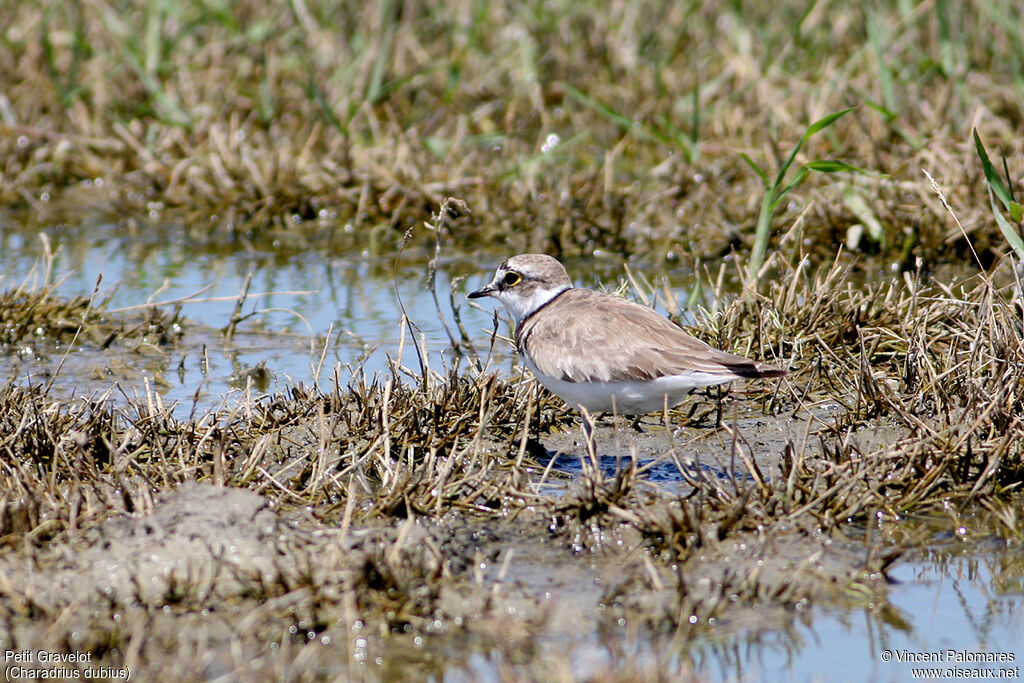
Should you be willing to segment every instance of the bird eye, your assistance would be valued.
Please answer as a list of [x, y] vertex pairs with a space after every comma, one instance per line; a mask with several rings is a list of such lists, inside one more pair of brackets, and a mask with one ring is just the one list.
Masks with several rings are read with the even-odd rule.
[[518, 273], [514, 272], [508, 272], [505, 276], [503, 281], [505, 285], [510, 287], [516, 285], [522, 280], [522, 276]]

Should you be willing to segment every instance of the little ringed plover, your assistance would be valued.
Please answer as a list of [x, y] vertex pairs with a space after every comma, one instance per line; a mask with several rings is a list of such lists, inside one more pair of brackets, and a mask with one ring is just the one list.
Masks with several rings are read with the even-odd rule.
[[640, 415], [678, 404], [694, 388], [721, 384], [744, 378], [771, 378], [786, 375], [786, 371], [711, 347], [684, 332], [681, 328], [651, 309], [618, 296], [574, 287], [561, 262], [544, 254], [523, 254], [510, 257], [498, 268], [491, 283], [469, 294], [469, 298], [494, 297], [503, 304], [515, 322], [515, 341], [519, 356], [541, 383], [573, 407], [581, 406], [592, 412], [614, 412], [627, 415]]

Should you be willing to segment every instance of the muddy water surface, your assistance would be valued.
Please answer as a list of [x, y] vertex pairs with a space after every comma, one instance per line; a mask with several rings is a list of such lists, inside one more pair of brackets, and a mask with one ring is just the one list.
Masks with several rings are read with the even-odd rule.
[[[485, 280], [504, 253], [441, 260], [433, 291], [427, 281], [426, 254], [411, 251], [395, 266], [395, 257], [366, 253], [339, 255], [320, 250], [215, 249], [188, 242], [181, 230], [167, 229], [128, 237], [121, 225], [46, 229], [58, 294], [90, 297], [100, 276], [99, 296], [129, 316], [145, 303], [179, 301], [184, 335], [181, 344], [144, 351], [80, 345], [67, 356], [53, 387], [65, 395], [89, 395], [111, 390], [130, 395], [156, 391], [166, 403], [177, 402], [181, 416], [231, 401], [240, 391], [263, 392], [327, 379], [336, 364], [378, 373], [399, 353], [402, 304], [423, 339], [406, 341], [400, 362], [413, 367], [417, 361], [410, 344], [423, 342], [434, 368], [442, 368], [458, 325], [448, 294], [453, 281], [462, 325], [477, 348], [487, 352], [492, 309], [469, 306], [461, 294]], [[929, 526], [944, 542], [907, 556], [892, 568], [887, 601], [865, 608], [811, 607], [786, 614], [738, 611], [727, 622], [711, 624], [699, 638], [685, 642], [649, 639], [623, 621], [619, 633], [597, 633], [600, 613], [610, 608], [605, 589], [643, 566], [604, 561], [598, 553], [590, 563], [579, 563], [576, 548], [550, 547], [496, 531], [493, 544], [510, 555], [499, 582], [494, 564], [480, 577], [513, 609], [530, 615], [517, 623], [538, 624], [540, 653], [583, 679], [627, 661], [681, 674], [696, 673], [711, 680], [903, 681], [915, 678], [915, 668], [938, 668], [948, 679], [967, 669], [1019, 669], [1024, 652], [1024, 560], [984, 528], [949, 527], [949, 521], [909, 520], [907, 524]], [[714, 430], [671, 434], [649, 419], [642, 434], [609, 424], [601, 425], [601, 467], [610, 471], [634, 457], [647, 467], [650, 486], [677, 492], [686, 491], [680, 467], [701, 467], [715, 476], [730, 477], [730, 443]], [[369, 636], [346, 643], [362, 650], [363, 673], [370, 677], [401, 678], [413, 671], [430, 672], [438, 680], [500, 680], [503, 674], [494, 642], [443, 639], [404, 643]], [[37, 229], [0, 224], [1, 287], [40, 281], [45, 248]], [[808, 415], [768, 420], [737, 414], [734, 422], [761, 454], [777, 453], [807, 433]], [[25, 346], [0, 355], [0, 375], [34, 383], [51, 378], [67, 349]], [[545, 438], [552, 471], [538, 491], [559, 491], [579, 472], [581, 448], [578, 432]], [[729, 562], [754, 571], [758, 561], [738, 547], [732, 555], [705, 558], [709, 566]], [[228, 342], [222, 333], [251, 274], [237, 334]], [[1002, 653], [1013, 661], [981, 664], [957, 660], [958, 653]], [[857, 538], [836, 552], [831, 561], [853, 565]], [[513, 372], [511, 356], [499, 340], [495, 358], [504, 372]], [[865, 440], [895, 438], [884, 430], [868, 431]], [[815, 420], [828, 420], [828, 406], [821, 406]], [[758, 463], [769, 472], [774, 462]], [[580, 283], [593, 285], [592, 273]], [[665, 457], [672, 444], [677, 455]]]

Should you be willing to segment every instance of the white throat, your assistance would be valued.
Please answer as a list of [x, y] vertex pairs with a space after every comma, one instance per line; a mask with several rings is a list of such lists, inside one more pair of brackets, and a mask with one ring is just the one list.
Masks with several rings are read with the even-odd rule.
[[537, 288], [528, 295], [524, 295], [522, 291], [514, 289], [499, 292], [496, 296], [513, 318], [517, 329], [525, 318], [563, 292], [572, 286], [564, 286], [552, 289]]

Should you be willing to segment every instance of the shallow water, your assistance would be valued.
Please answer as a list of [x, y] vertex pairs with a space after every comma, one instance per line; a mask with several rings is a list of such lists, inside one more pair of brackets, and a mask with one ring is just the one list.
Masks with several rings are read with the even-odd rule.
[[[457, 334], [448, 297], [449, 272], [442, 266], [437, 275], [438, 307], [426, 284], [423, 264], [394, 266], [393, 262], [368, 255], [336, 256], [320, 250], [282, 255], [196, 248], [174, 231], [148, 245], [126, 239], [115, 225], [90, 229], [87, 238], [76, 231], [48, 231], [55, 256], [52, 267], [60, 296], [90, 296], [99, 281], [99, 299], [109, 297], [108, 309], [134, 308], [146, 303], [181, 301], [181, 315], [189, 322], [182, 342], [169, 350], [165, 367], [141, 366], [137, 377], [118, 377], [118, 383], [127, 394], [143, 392], [148, 379], [166, 403], [190, 406], [199, 387], [199, 409], [212, 407], [245, 384], [237, 379], [248, 369], [263, 361], [270, 372], [270, 383], [259, 388], [271, 391], [299, 383], [310, 384], [318, 378], [329, 383], [333, 366], [340, 363], [342, 383], [349, 375], [347, 368], [363, 367], [368, 374], [385, 371], [389, 357], [397, 357], [401, 339], [402, 305], [424, 340], [434, 369], [444, 368], [444, 350], [451, 348], [442, 321]], [[44, 245], [37, 237], [18, 230], [0, 230], [0, 259], [5, 265], [0, 287], [39, 282]], [[63, 367], [56, 388], [75, 386], [78, 394], [102, 392], [105, 384], [93, 382], [94, 367], [117, 353], [113, 350], [99, 352], [83, 344]], [[49, 362], [25, 362], [24, 354], [0, 357], [0, 372], [27, 377]], [[234, 339], [229, 342], [217, 331], [229, 323], [249, 273], [252, 277], [241, 313], [252, 316], [239, 324]], [[489, 314], [458, 301], [467, 328], [475, 333], [492, 322]], [[417, 366], [412, 339], [407, 339], [402, 363]]]
[[[264, 391], [315, 381], [323, 354], [322, 381], [328, 381], [334, 363], [381, 373], [400, 349], [401, 303], [423, 337], [433, 367], [440, 370], [451, 357], [447, 328], [458, 335], [448, 293], [451, 281], [464, 276], [453, 298], [472, 342], [485, 355], [494, 318], [492, 301], [478, 307], [464, 300], [464, 293], [485, 282], [506, 254], [464, 256], [439, 263], [436, 285], [440, 306], [426, 281], [425, 259], [411, 251], [396, 268], [394, 258], [368, 254], [340, 255], [324, 250], [283, 250], [275, 253], [207, 248], [189, 242], [180, 230], [156, 230], [129, 238], [120, 225], [46, 229], [55, 255], [52, 268], [62, 296], [89, 296], [102, 274], [99, 291], [114, 309], [189, 298], [180, 311], [190, 325], [181, 348], [170, 348], [162, 358], [127, 358], [116, 382], [124, 395], [143, 394], [151, 386], [167, 403], [178, 402], [180, 416], [218, 404], [244, 388], [243, 371], [264, 360], [272, 376]], [[896, 614], [816, 608], [789, 633], [766, 633], [758, 628], [693, 643], [685, 656], [695, 671], [713, 680], [911, 681], [914, 668], [939, 668], [947, 678], [957, 675], [952, 669], [1019, 667], [1024, 656], [1022, 619], [1024, 580], [1016, 551], [995, 543], [958, 548], [956, 539], [926, 557], [910, 558], [894, 565], [890, 598]], [[35, 230], [0, 222], [0, 288], [38, 280], [44, 246]], [[110, 364], [115, 352], [86, 348], [76, 349], [62, 370], [55, 389], [76, 395], [100, 393], [113, 384], [95, 368]], [[0, 356], [0, 375], [31, 381], [60, 359], [61, 349], [44, 358], [14, 352]], [[950, 651], [1012, 654], [1013, 662], [980, 664], [949, 662], [911, 664], [905, 659]], [[572, 651], [573, 671], [598, 673], [611, 662], [609, 654], [592, 644], [554, 645]], [[446, 680], [499, 679], [488, 656], [478, 655], [443, 676]], [[216, 331], [228, 323], [249, 272], [252, 278], [242, 313], [258, 312], [242, 324], [230, 343]], [[663, 463], [649, 473], [650, 480], [664, 486], [679, 478], [673, 463]], [[496, 361], [506, 373], [512, 369], [510, 349], [498, 341]], [[578, 466], [578, 457], [564, 455], [555, 466], [571, 476]], [[622, 272], [613, 261], [603, 261], [607, 282], [614, 283]], [[400, 362], [416, 368], [416, 356], [408, 339]], [[570, 264], [570, 271], [579, 274], [594, 263]], [[579, 282], [592, 287], [596, 278], [592, 272]], [[664, 662], [667, 669], [679, 664], [679, 654]], [[503, 316], [497, 330], [508, 333]]]
[[[760, 648], [744, 657], [742, 678], [721, 665], [721, 660], [710, 661], [708, 671], [714, 680], [812, 680], [826, 682], [861, 681], [906, 681], [930, 677], [926, 670], [941, 669], [940, 679], [991, 677], [965, 675], [965, 669], [1003, 669], [1002, 677], [1021, 679], [1024, 663], [1024, 577], [1018, 551], [1004, 547], [985, 550], [936, 549], [929, 557], [897, 563], [889, 575], [896, 583], [890, 590], [890, 602], [899, 616], [881, 618], [866, 611], [850, 612], [833, 609], [816, 610], [809, 625], [798, 630], [803, 646], [790, 650], [791, 645]], [[1013, 660], [999, 663], [971, 663], [957, 660], [958, 653], [1003, 655]], [[934, 660], [915, 663], [914, 658]]]
[[[108, 310], [135, 309], [144, 304], [181, 301], [181, 315], [193, 324], [178, 347], [168, 349], [168, 367], [158, 374], [151, 363], [139, 369], [139, 378], [120, 378], [119, 383], [127, 394], [144, 392], [144, 379], [149, 379], [166, 403], [191, 406], [198, 387], [201, 407], [211, 407], [241, 386], [238, 376], [263, 360], [272, 378], [264, 391], [317, 380], [329, 381], [334, 364], [341, 364], [341, 381], [348, 379], [347, 368], [362, 367], [368, 375], [384, 371], [402, 349], [402, 364], [419, 369], [413, 343], [425, 344], [431, 367], [440, 371], [453, 361], [451, 337], [460, 337], [452, 306], [457, 307], [464, 328], [481, 355], [487, 354], [497, 304], [488, 300], [481, 305], [465, 300], [465, 294], [487, 282], [506, 254], [440, 260], [433, 291], [427, 280], [426, 254], [411, 246], [401, 259], [368, 253], [338, 255], [325, 250], [290, 250], [284, 247], [274, 253], [191, 243], [181, 228], [153, 228], [130, 237], [121, 226], [59, 227], [37, 230], [0, 221], [0, 288], [41, 283], [45, 249], [39, 233], [45, 233], [54, 256], [51, 269], [59, 295], [109, 297]], [[77, 394], [101, 392], [106, 385], [94, 382], [95, 366], [111, 356], [111, 350], [98, 353], [83, 344], [63, 367], [56, 387], [77, 387]], [[228, 324], [249, 273], [252, 277], [241, 314], [255, 314], [240, 324], [232, 343], [215, 332]], [[0, 357], [0, 373], [27, 377], [47, 363], [19, 362], [14, 354]], [[511, 348], [498, 340], [493, 360], [511, 368]], [[403, 311], [415, 326], [417, 340], [407, 330], [402, 344]], [[622, 274], [616, 263], [602, 262], [613, 282]], [[508, 335], [509, 329], [501, 309], [498, 333]], [[592, 287], [598, 278], [591, 273], [579, 283]], [[451, 281], [464, 278], [451, 294]]]
[[[376, 348], [395, 349], [400, 318], [395, 291], [400, 291], [410, 311], [439, 350], [443, 333], [435, 316], [422, 314], [435, 308], [427, 292], [416, 282], [423, 269], [400, 271], [394, 283], [377, 271], [388, 266], [362, 257], [338, 258], [319, 252], [281, 256], [235, 252], [227, 256], [214, 250], [194, 250], [179, 239], [141, 248], [120, 236], [113, 225], [91, 230], [88, 242], [74, 238], [66, 242], [59, 232], [51, 238], [56, 255], [52, 269], [60, 283], [56, 293], [67, 296], [89, 296], [101, 275], [100, 296], [111, 296], [108, 307], [115, 310], [152, 302], [166, 302], [184, 299], [182, 314], [189, 321], [218, 330], [229, 322], [248, 272], [253, 274], [242, 313], [260, 312], [238, 326], [239, 331], [286, 332], [306, 347], [306, 353], [297, 353], [290, 338], [271, 338], [271, 343], [256, 345], [251, 338], [231, 351], [239, 363], [252, 364], [265, 359], [275, 376], [310, 382], [311, 341], [335, 328], [328, 350], [327, 367], [334, 361], [356, 365], [368, 354], [370, 369], [384, 368], [383, 354], [372, 353]], [[42, 256], [41, 244], [16, 231], [0, 235], [0, 256], [5, 264], [4, 285], [20, 284], [38, 267]], [[220, 367], [208, 379], [210, 392], [227, 391], [225, 368]], [[177, 388], [186, 390], [197, 379], [188, 375], [178, 386], [169, 388], [166, 395], [178, 399]]]
[[[603, 619], [597, 611], [588, 614], [582, 605], [593, 605], [601, 590], [592, 574], [566, 565], [569, 575], [552, 578], [543, 566], [527, 565], [509, 572], [520, 580], [530, 581], [542, 594], [551, 583], [550, 600], [572, 603], [566, 610], [556, 609], [539, 642], [539, 654], [555, 670], [571, 670], [578, 681], [600, 676], [625, 661], [635, 668], [654, 667], [667, 676], [727, 683], [767, 681], [811, 681], [831, 683], [1001, 678], [1009, 681], [1021, 678], [1024, 635], [1024, 575], [1018, 552], [995, 541], [982, 548], [933, 547], [926, 555], [900, 563], [893, 572], [888, 606], [854, 610], [814, 607], [795, 613], [776, 630], [761, 624], [729, 625], [719, 633], [713, 630], [679, 646], [668, 632], [659, 638], [631, 635], [628, 628], [596, 637], [593, 625]], [[412, 670], [444, 671], [432, 681], [502, 681], [502, 657], [494, 657], [487, 646], [442, 638], [440, 643], [382, 643], [370, 636], [366, 645], [365, 671], [372, 678], [398, 679]], [[980, 662], [992, 658], [1004, 658], [1004, 662]], [[912, 659], [932, 659], [920, 664]]]

